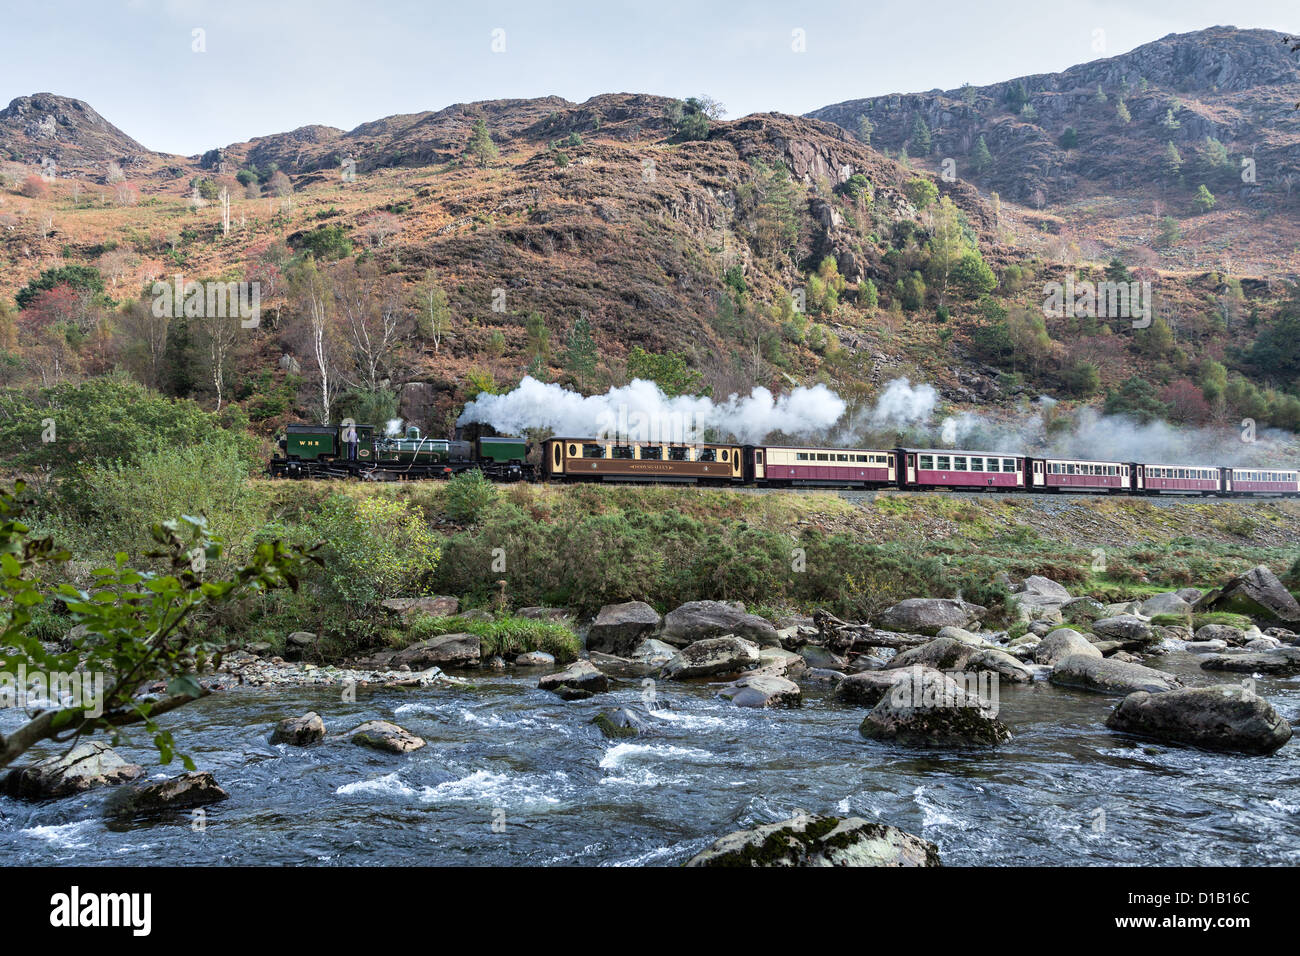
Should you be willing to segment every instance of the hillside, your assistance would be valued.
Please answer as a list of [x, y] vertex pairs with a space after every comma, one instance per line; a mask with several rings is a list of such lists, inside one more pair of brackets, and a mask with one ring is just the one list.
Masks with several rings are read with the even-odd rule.
[[[1062, 412], [1085, 404], [1194, 425], [1300, 426], [1298, 300], [1283, 280], [1297, 271], [1291, 243], [1300, 218], [1270, 177], [1239, 193], [1215, 184], [1216, 208], [1181, 220], [1178, 242], [1154, 249], [1152, 203], [1181, 203], [1192, 179], [1166, 185], [1116, 166], [1126, 149], [1144, 164], [1164, 98], [1178, 94], [1181, 137], [1221, 134], [1234, 155], [1254, 135], [1259, 168], [1296, 159], [1296, 120], [1277, 111], [1297, 94], [1296, 65], [1273, 33], [1216, 28], [1199, 40], [1175, 36], [1114, 59], [977, 90], [849, 102], [804, 118], [766, 112], [726, 121], [700, 103], [643, 94], [605, 94], [577, 104], [557, 97], [480, 102], [376, 120], [346, 132], [317, 124], [184, 157], [150, 153], [78, 101], [44, 94], [17, 99], [0, 117], [0, 304], [18, 297], [24, 309], [0, 314], [0, 384], [51, 384], [121, 368], [162, 391], [213, 406], [236, 402], [263, 435], [287, 419], [332, 416], [402, 417], [441, 434], [479, 390], [509, 391], [526, 373], [590, 395], [642, 375], [674, 390], [728, 395], [824, 382], [847, 400], [850, 419], [870, 418], [887, 382], [931, 383], [947, 410], [1060, 429]], [[150, 284], [172, 277], [260, 281], [264, 322], [228, 337], [200, 319], [147, 320]], [[1153, 327], [1089, 316], [1043, 315], [1045, 283], [1109, 278], [1152, 283]], [[1127, 140], [1109, 144], [1112, 120], [1088, 114], [1086, 91], [1129, 78]], [[940, 159], [972, 136], [984, 135], [996, 162], [973, 180], [941, 176]], [[311, 344], [308, 252], [328, 288], [324, 360]], [[931, 156], [902, 155], [918, 116], [932, 132]], [[1006, 90], [1024, 86], [1039, 119], [1006, 113]], [[1054, 124], [1069, 122], [1092, 148], [1060, 149]], [[447, 303], [436, 329], [429, 326], [428, 291], [434, 284]], [[850, 131], [863, 111], [875, 116], [870, 146]], [[58, 145], [57, 168], [41, 170], [40, 144]], [[378, 353], [366, 342], [374, 324], [389, 325]]]
[[[1295, 276], [1300, 273], [1295, 225], [1300, 194], [1300, 61], [1275, 31], [1217, 27], [1189, 34], [1171, 35], [1121, 55], [1082, 64], [1059, 73], [1022, 76], [991, 85], [848, 100], [813, 111], [809, 116], [836, 123], [857, 134], [866, 117], [872, 145], [937, 170], [945, 157], [955, 160], [957, 175], [1022, 206], [1057, 214], [1046, 219], [1031, 216], [1026, 227], [1072, 238], [1094, 256], [1133, 246], [1157, 250], [1164, 266], [1225, 269], [1254, 275]], [[1158, 221], [1164, 214], [1186, 221], [1181, 248], [1164, 248], [1157, 238]], [[1203, 182], [1220, 202], [1212, 213], [1197, 216], [1192, 197]]]

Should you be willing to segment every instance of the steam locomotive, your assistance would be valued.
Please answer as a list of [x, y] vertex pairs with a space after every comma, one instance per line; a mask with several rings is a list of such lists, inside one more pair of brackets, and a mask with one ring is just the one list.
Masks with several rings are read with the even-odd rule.
[[1038, 457], [1016, 453], [910, 448], [880, 449], [640, 441], [593, 438], [549, 438], [540, 444], [540, 467], [531, 464], [529, 444], [522, 438], [481, 434], [449, 440], [426, 438], [412, 425], [402, 437], [376, 437], [372, 426], [355, 426], [355, 443], [345, 425], [289, 425], [268, 470], [272, 477], [404, 479], [444, 478], [473, 469], [496, 481], [581, 481], [667, 483], [728, 486], [937, 490], [1134, 495], [1267, 496], [1300, 497], [1300, 472], [1295, 469], [1221, 466], [1205, 463], [1154, 463]]

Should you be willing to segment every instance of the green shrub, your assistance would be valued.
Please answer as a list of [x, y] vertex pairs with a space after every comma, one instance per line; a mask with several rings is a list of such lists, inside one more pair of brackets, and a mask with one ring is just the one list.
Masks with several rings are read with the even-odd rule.
[[495, 485], [478, 470], [471, 470], [462, 472], [448, 480], [445, 495], [445, 512], [447, 516], [459, 522], [474, 523], [487, 506], [497, 499], [497, 491]]
[[532, 651], [541, 651], [552, 655], [560, 662], [568, 662], [577, 658], [581, 646], [577, 634], [567, 625], [559, 622], [510, 616], [500, 617], [493, 620], [469, 620], [458, 617], [435, 617], [418, 614], [411, 622], [406, 635], [410, 643], [448, 633], [467, 633], [477, 635], [481, 641], [481, 653], [484, 658], [498, 655], [508, 657]]

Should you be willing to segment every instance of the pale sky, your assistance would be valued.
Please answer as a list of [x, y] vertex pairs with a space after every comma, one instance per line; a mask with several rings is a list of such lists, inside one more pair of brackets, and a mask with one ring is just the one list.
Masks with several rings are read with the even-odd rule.
[[[1195, 0], [1048, 2], [1041, 0], [876, 0], [730, 4], [660, 0], [584, 2], [413, 2], [409, 0], [38, 0], [7, 4], [0, 22], [0, 103], [38, 91], [80, 98], [148, 148], [186, 155], [315, 122], [347, 129], [381, 117], [485, 99], [558, 95], [577, 102], [603, 92], [643, 92], [677, 96], [708, 94], [724, 102], [730, 118], [763, 111], [802, 113], [849, 98], [989, 83], [1121, 53], [1162, 36], [1225, 24], [1300, 33], [1300, 4], [1292, 0], [1253, 0], [1249, 4]], [[195, 30], [201, 30], [205, 52], [195, 52]]]

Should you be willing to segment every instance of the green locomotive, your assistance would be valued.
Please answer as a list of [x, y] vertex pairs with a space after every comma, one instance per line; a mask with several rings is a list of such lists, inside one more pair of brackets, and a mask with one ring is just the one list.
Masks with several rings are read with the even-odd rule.
[[472, 439], [437, 439], [422, 435], [416, 426], [409, 426], [401, 436], [376, 436], [373, 425], [330, 425], [289, 424], [277, 444], [279, 451], [271, 460], [267, 471], [274, 478], [363, 478], [385, 480], [443, 478], [475, 469], [494, 481], [533, 480], [535, 470], [528, 460], [529, 444], [522, 438], [503, 436], [479, 436]]

